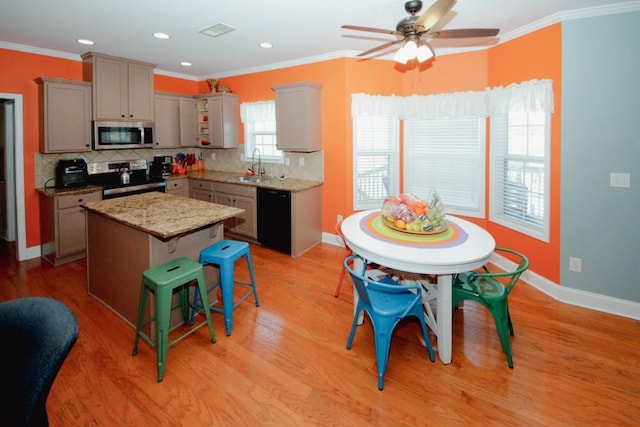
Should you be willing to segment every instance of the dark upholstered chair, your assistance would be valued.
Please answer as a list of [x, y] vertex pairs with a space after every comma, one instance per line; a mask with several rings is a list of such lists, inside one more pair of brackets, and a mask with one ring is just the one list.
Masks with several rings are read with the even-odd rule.
[[67, 306], [60, 302], [50, 298], [30, 297], [0, 303], [0, 417], [2, 426], [48, 426], [46, 403], [50, 389], [63, 363], [77, 339], [79, 331], [77, 319]]

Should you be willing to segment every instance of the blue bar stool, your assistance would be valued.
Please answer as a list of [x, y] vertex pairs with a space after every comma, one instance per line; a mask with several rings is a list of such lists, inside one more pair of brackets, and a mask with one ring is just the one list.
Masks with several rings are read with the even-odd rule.
[[[256, 288], [255, 279], [248, 242], [226, 240], [222, 240], [200, 251], [199, 260], [202, 265], [210, 264], [218, 266], [220, 281], [209, 288], [206, 292], [210, 292], [216, 288], [221, 287], [223, 308], [210, 305], [210, 309], [224, 314], [225, 325], [227, 336], [231, 336], [232, 322], [232, 313], [234, 309], [250, 295], [253, 294], [256, 307], [260, 306]], [[234, 265], [236, 261], [242, 257], [246, 257], [251, 283], [241, 282], [234, 279]], [[193, 324], [196, 309], [203, 309], [203, 307], [208, 305], [205, 298], [200, 299], [200, 292], [197, 287], [194, 294], [193, 309], [191, 313], [190, 323]], [[240, 298], [234, 303], [234, 285], [247, 286], [251, 288]], [[203, 311], [207, 313], [208, 309]]]
[[[205, 311], [206, 320], [170, 342], [168, 341], [170, 324], [170, 317], [173, 309], [180, 308], [182, 313], [183, 320], [187, 323], [189, 306], [188, 286], [192, 281], [197, 281], [196, 292], [203, 292], [202, 300], [208, 305], [203, 267], [200, 263], [185, 257], [181, 257], [149, 269], [145, 270], [143, 274], [138, 317], [132, 355], [137, 355], [139, 339], [141, 337], [157, 350], [157, 381], [162, 382], [166, 364], [167, 349], [206, 324], [208, 326], [211, 342], [215, 344], [216, 340], [211, 321], [210, 313]], [[146, 306], [148, 291], [152, 291], [154, 295], [154, 305], [155, 311], [149, 319], [144, 322], [144, 315]], [[142, 328], [154, 321], [156, 322], [156, 339], [154, 344], [152, 339], [142, 331]], [[179, 294], [179, 304], [172, 306], [173, 293], [177, 290]]]

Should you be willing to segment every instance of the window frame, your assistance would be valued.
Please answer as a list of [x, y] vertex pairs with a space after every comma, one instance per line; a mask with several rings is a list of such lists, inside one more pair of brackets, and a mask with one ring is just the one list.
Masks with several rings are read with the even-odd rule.
[[[405, 119], [404, 124], [404, 144], [403, 148], [404, 164], [403, 174], [404, 192], [412, 193], [426, 201], [432, 188], [440, 195], [447, 213], [479, 218], [485, 218], [486, 199], [485, 195], [486, 145], [486, 117], [457, 117], [425, 119]], [[428, 162], [431, 153], [424, 153], [425, 167], [420, 170], [412, 169], [415, 158], [421, 155], [416, 151], [435, 148], [437, 153], [433, 158], [438, 157], [432, 168]], [[467, 160], [468, 166], [477, 169], [467, 176], [464, 172], [470, 168], [456, 168], [462, 160]], [[466, 200], [468, 204], [453, 204], [447, 194], [458, 194], [458, 201]], [[440, 139], [438, 143], [425, 142], [420, 148], [418, 140], [424, 141], [427, 136]], [[451, 171], [446, 171], [446, 167], [457, 169], [456, 181], [451, 181]], [[426, 182], [433, 183], [428, 187], [422, 188], [412, 183]], [[433, 132], [429, 129], [416, 129], [420, 126], [433, 127]], [[456, 144], [457, 149], [451, 152], [451, 144]], [[473, 132], [474, 143], [468, 143]], [[454, 141], [451, 135], [455, 135], [458, 139]], [[469, 148], [474, 145], [475, 153]]]
[[[400, 124], [396, 117], [354, 117], [352, 122], [353, 128], [353, 204], [354, 210], [359, 210], [380, 208], [387, 197], [399, 193], [399, 158], [400, 134], [399, 130]], [[362, 177], [360, 170], [366, 167], [363, 162], [364, 158], [378, 157], [387, 156], [389, 161], [384, 165], [368, 169], [378, 169], [384, 166], [388, 174], [388, 178], [385, 183], [384, 175], [376, 175], [372, 176], [371, 188], [377, 192], [376, 197], [366, 198], [358, 197], [361, 195], [359, 181]], [[385, 142], [387, 146], [382, 148], [370, 147], [365, 147], [365, 141], [373, 136], [380, 137], [383, 132], [387, 133]], [[380, 192], [380, 185], [387, 188], [384, 192]], [[377, 163], [378, 159], [373, 158], [373, 164]]]
[[[542, 133], [544, 138], [542, 155], [523, 154], [509, 153], [509, 142], [514, 140], [510, 135], [510, 131], [521, 125], [510, 125], [509, 114], [496, 114], [491, 117], [490, 160], [490, 202], [489, 220], [495, 223], [548, 243], [550, 239], [550, 180], [551, 170], [550, 166], [551, 144], [551, 113], [541, 111], [519, 112], [527, 115], [525, 130], [519, 134], [526, 134], [526, 146], [529, 151], [533, 127], [538, 125], [531, 125], [530, 114], [539, 112], [544, 118]], [[502, 166], [507, 162], [521, 163], [521, 182], [513, 182], [510, 203], [505, 198], [506, 188], [509, 183], [505, 177], [510, 168]], [[532, 167], [537, 164], [541, 166], [543, 175], [542, 179], [535, 180], [536, 173]], [[541, 215], [529, 215], [530, 209], [535, 209], [542, 202]], [[513, 207], [513, 213], [505, 212], [507, 204]], [[527, 188], [526, 193], [514, 194], [518, 189]], [[512, 172], [517, 175], [518, 170], [514, 168]], [[517, 205], [525, 205], [524, 209]], [[530, 183], [529, 188], [524, 184]], [[540, 218], [539, 222], [534, 218]]]
[[[250, 161], [253, 157], [254, 150], [257, 148], [260, 154], [260, 159], [262, 163], [285, 164], [285, 153], [277, 148], [277, 129], [275, 111], [275, 100], [263, 101], [241, 104], [241, 111], [243, 116], [244, 134], [244, 153], [245, 161]], [[261, 143], [257, 144], [257, 140], [256, 136], [272, 139], [270, 143]], [[272, 111], [272, 113], [268, 114], [269, 120], [258, 120], [257, 116], [267, 114], [266, 111]], [[263, 128], [256, 131], [256, 127]], [[264, 148], [268, 146], [269, 150]], [[260, 112], [256, 111], [260, 108]]]

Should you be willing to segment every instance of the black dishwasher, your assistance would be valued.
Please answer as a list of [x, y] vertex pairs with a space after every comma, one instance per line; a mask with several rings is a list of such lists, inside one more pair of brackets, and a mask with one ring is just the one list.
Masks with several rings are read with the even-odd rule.
[[258, 239], [261, 245], [271, 248], [284, 253], [291, 254], [292, 245], [291, 226], [291, 192], [258, 187], [257, 190], [257, 215]]

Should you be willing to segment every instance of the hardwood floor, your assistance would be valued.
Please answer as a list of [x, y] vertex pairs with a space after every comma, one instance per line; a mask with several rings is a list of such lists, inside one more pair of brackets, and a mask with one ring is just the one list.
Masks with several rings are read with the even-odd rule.
[[[256, 308], [251, 297], [234, 311], [233, 334], [227, 338], [220, 312], [212, 315], [218, 343], [211, 344], [205, 328], [169, 349], [164, 382], [156, 383], [155, 351], [142, 342], [137, 357], [130, 356], [135, 330], [86, 293], [86, 271], [84, 259], [55, 268], [40, 259], [19, 263], [0, 255], [0, 301], [33, 295], [54, 297], [66, 303], [77, 316], [81, 332], [76, 344], [57, 377], [47, 402], [51, 426], [217, 426], [382, 425], [386, 426], [517, 425], [533, 426], [640, 425], [640, 322], [558, 303], [521, 281], [509, 298], [516, 336], [512, 338], [514, 369], [509, 369], [488, 311], [470, 301], [454, 317], [453, 364], [432, 363], [418, 340], [419, 327], [414, 321], [401, 325], [394, 336], [383, 391], [378, 391], [372, 329], [368, 321], [359, 327], [351, 351], [344, 348], [352, 319], [352, 288], [346, 281], [339, 298], [332, 297], [344, 249], [322, 243], [297, 260], [255, 245], [251, 247], [261, 307]], [[247, 273], [240, 262], [236, 274], [246, 279]]]

